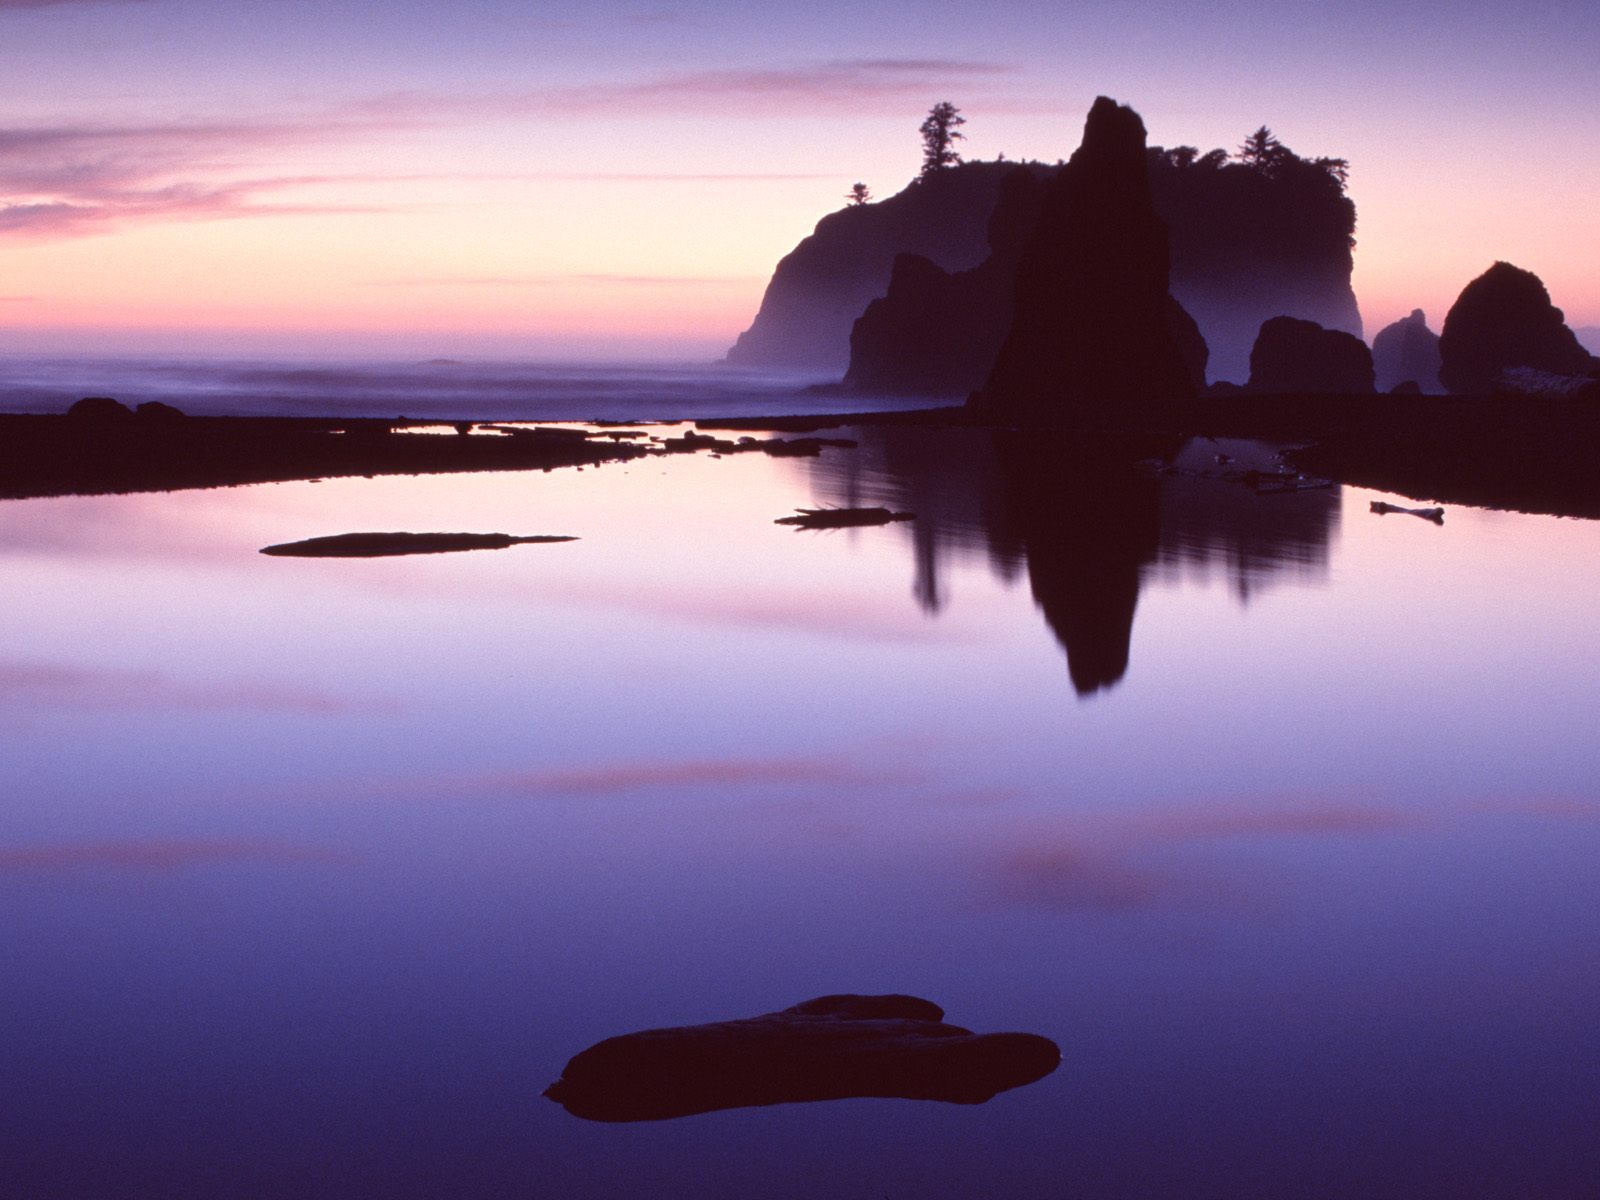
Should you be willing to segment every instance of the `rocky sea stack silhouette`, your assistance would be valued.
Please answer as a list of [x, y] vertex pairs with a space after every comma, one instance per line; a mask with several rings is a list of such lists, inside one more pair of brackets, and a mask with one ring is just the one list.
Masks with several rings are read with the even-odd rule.
[[1373, 356], [1364, 342], [1348, 333], [1321, 328], [1317, 323], [1279, 316], [1263, 324], [1251, 354], [1250, 392], [1272, 393], [1370, 394], [1375, 390]]
[[729, 351], [726, 361], [735, 365], [810, 370], [837, 378], [847, 366], [851, 327], [869, 303], [885, 292], [897, 256], [915, 254], [946, 271], [961, 271], [975, 266], [989, 254], [985, 231], [1000, 194], [1002, 181], [1016, 169], [1013, 164], [976, 162], [928, 174], [885, 201], [847, 207], [823, 217], [812, 233], [778, 263], [755, 320]]
[[1438, 335], [1428, 328], [1423, 310], [1417, 308], [1408, 317], [1388, 325], [1375, 336], [1372, 346], [1372, 356], [1377, 388], [1386, 392], [1406, 383], [1414, 383], [1422, 393], [1431, 393], [1440, 390], [1439, 371], [1441, 363]]
[[968, 404], [976, 412], [997, 421], [1045, 425], [1098, 425], [1136, 408], [1193, 396], [1196, 388], [1172, 328], [1167, 227], [1154, 208], [1145, 167], [1145, 127], [1135, 110], [1100, 96], [1089, 111], [1082, 143], [1064, 170], [1047, 187], [1040, 216], [1018, 270], [1011, 327], [982, 390]]
[[1466, 286], [1446, 317], [1440, 341], [1440, 380], [1452, 394], [1488, 395], [1504, 371], [1515, 368], [1527, 368], [1556, 375], [1582, 375], [1594, 370], [1598, 362], [1579, 342], [1537, 275], [1505, 262], [1498, 262]]
[[[829, 215], [778, 265], [753, 323], [727, 356], [733, 364], [808, 370], [836, 376], [850, 367], [852, 388], [914, 394], [931, 383], [929, 395], [960, 396], [972, 389], [951, 383], [909, 352], [922, 336], [917, 316], [984, 310], [975, 298], [986, 288], [1010, 295], [995, 276], [1008, 270], [1007, 251], [1032, 225], [1013, 189], [1046, 182], [1061, 172], [1062, 164], [971, 162], [933, 172], [883, 202], [851, 206]], [[1148, 147], [1144, 159], [1155, 207], [1169, 226], [1172, 294], [1194, 319], [1211, 351], [1211, 375], [1242, 381], [1259, 324], [1276, 315], [1295, 316], [1360, 336], [1364, 330], [1351, 282], [1355, 206], [1345, 192], [1340, 160], [1302, 158], [1271, 139], [1268, 154], [1247, 160], [1218, 149], [1201, 154], [1192, 147]], [[892, 311], [873, 313], [866, 359], [852, 342], [852, 328], [875, 300], [893, 299]], [[983, 343], [982, 331], [948, 326], [944, 332], [973, 345]], [[937, 294], [921, 309], [922, 287], [956, 294], [948, 305]], [[972, 352], [949, 349], [949, 359], [964, 364]], [[915, 255], [925, 262], [909, 267], [900, 263], [901, 255]], [[980, 276], [963, 275], [985, 262]]]

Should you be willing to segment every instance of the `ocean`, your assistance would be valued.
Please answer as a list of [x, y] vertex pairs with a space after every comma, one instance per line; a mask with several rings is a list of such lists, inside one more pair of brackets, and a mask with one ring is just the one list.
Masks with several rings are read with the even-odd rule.
[[428, 361], [163, 357], [60, 357], [0, 356], [0, 412], [57, 412], [86, 396], [110, 396], [130, 405], [159, 400], [195, 415], [405, 417], [412, 418], [558, 420], [666, 420], [721, 416], [794, 414], [922, 407], [926, 401], [832, 394], [807, 389], [827, 381], [812, 374], [764, 372], [709, 363], [614, 364], [438, 359]]

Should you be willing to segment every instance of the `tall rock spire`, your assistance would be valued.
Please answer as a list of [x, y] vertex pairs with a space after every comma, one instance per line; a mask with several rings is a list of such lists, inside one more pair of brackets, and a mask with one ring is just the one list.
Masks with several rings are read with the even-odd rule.
[[1195, 388], [1172, 331], [1167, 228], [1153, 206], [1145, 161], [1146, 133], [1141, 117], [1130, 108], [1100, 96], [1088, 114], [1083, 141], [1066, 168], [1050, 185], [1041, 220], [1024, 254], [1017, 278], [1014, 323], [984, 386], [971, 403], [991, 419], [1027, 424], [1103, 425], [1134, 408], [1193, 395]]

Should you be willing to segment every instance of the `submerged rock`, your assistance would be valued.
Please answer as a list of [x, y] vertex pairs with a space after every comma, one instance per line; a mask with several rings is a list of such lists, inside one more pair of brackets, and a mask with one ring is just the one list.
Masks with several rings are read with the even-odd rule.
[[1263, 324], [1251, 354], [1248, 390], [1260, 393], [1302, 393], [1369, 394], [1376, 390], [1372, 355], [1365, 343], [1348, 333], [1325, 329], [1315, 323], [1288, 317], [1276, 317]]
[[1428, 328], [1423, 310], [1417, 308], [1406, 318], [1395, 322], [1381, 330], [1374, 338], [1371, 351], [1378, 390], [1391, 392], [1409, 381], [1422, 393], [1439, 390], [1440, 338]]
[[1496, 262], [1488, 271], [1467, 285], [1446, 317], [1441, 338], [1441, 381], [1452, 394], [1488, 395], [1499, 376], [1509, 368], [1531, 368], [1556, 375], [1584, 375], [1595, 367], [1595, 360], [1566, 325], [1562, 311], [1554, 306], [1542, 281], [1534, 274], [1504, 262]]
[[606, 1039], [575, 1056], [544, 1094], [577, 1117], [606, 1122], [661, 1120], [726, 1109], [858, 1097], [905, 1098], [979, 1105], [1001, 1092], [1043, 1079], [1060, 1065], [1060, 1050], [1049, 1038], [1023, 1033], [978, 1034], [943, 1022], [943, 1010], [931, 1002], [911, 996], [832, 995], [753, 1018], [693, 1026], [648, 1030]]
[[571, 536], [548, 535], [516, 536], [500, 534], [386, 532], [382, 533], [355, 533], [313, 538], [291, 543], [269, 545], [260, 551], [263, 555], [302, 557], [373, 557], [439, 553], [486, 549], [499, 549], [519, 544], [557, 543], [579, 540]]
[[1136, 111], [1100, 96], [1089, 113], [1081, 146], [1047, 189], [1041, 215], [1018, 270], [1012, 326], [982, 391], [973, 397], [972, 408], [991, 419], [1027, 424], [1100, 425], [1133, 408], [1194, 395], [1196, 388], [1170, 326], [1168, 230], [1154, 208], [1145, 163], [1147, 134]]

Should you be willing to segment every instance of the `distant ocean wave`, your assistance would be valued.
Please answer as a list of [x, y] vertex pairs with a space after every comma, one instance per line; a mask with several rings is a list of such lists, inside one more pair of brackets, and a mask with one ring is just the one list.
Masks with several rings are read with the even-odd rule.
[[666, 420], [716, 416], [794, 414], [920, 407], [927, 403], [897, 398], [827, 395], [806, 391], [818, 378], [714, 365], [610, 365], [448, 360], [408, 363], [392, 362], [118, 358], [57, 358], [0, 356], [0, 412], [60, 412], [85, 395], [110, 396], [130, 405], [159, 400], [197, 415], [305, 416], [365, 416], [458, 419], [584, 420]]

